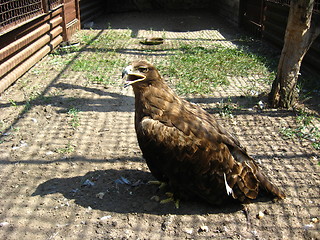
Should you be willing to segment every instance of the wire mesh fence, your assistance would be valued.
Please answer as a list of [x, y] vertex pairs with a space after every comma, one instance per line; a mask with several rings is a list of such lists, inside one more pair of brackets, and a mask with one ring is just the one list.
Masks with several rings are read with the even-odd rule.
[[41, 15], [50, 10], [54, 9], [62, 3], [62, 0], [50, 0], [46, 1], [40, 0], [0, 0], [0, 33], [5, 32], [5, 31]]
[[44, 13], [43, 4], [42, 5], [42, 0], [12, 0], [14, 1], [6, 0], [2, 0], [0, 3], [0, 30], [1, 32], [5, 30], [18, 24], [33, 18]]
[[62, 0], [48, 0], [49, 6], [50, 11], [52, 9], [53, 9], [58, 6], [62, 3]]

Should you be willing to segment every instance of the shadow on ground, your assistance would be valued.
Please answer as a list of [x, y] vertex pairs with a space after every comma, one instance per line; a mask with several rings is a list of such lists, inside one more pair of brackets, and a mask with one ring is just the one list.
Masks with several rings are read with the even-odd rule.
[[[161, 204], [151, 198], [156, 195], [163, 199], [167, 198], [164, 189], [159, 190], [156, 185], [148, 184], [148, 181], [155, 180], [151, 173], [139, 170], [129, 169], [121, 170], [110, 169], [106, 170], [101, 170], [91, 171], [82, 176], [78, 176], [69, 178], [56, 178], [46, 181], [38, 186], [32, 196], [40, 196], [44, 197], [53, 194], [60, 193], [67, 199], [74, 199], [76, 204], [80, 205], [86, 208], [98, 209], [104, 211], [120, 213], [146, 213], [158, 215], [169, 214], [174, 214], [181, 215], [231, 213], [241, 210], [243, 207], [239, 202], [231, 200], [222, 206], [212, 206], [198, 199], [182, 201], [179, 209], [175, 208], [173, 203]], [[270, 201], [270, 197], [262, 196], [256, 201], [261, 202]], [[123, 161], [121, 159], [111, 160], [111, 162]], [[131, 161], [137, 161], [136, 158]]]

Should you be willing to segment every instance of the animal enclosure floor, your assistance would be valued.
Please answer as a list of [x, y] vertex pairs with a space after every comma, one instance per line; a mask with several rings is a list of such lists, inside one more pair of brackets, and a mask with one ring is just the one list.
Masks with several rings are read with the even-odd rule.
[[[223, 20], [204, 12], [170, 12], [134, 13], [111, 14], [91, 23], [91, 29], [81, 30], [75, 37], [73, 44], [87, 33], [94, 37], [77, 51], [66, 53], [67, 60], [61, 61], [61, 56], [52, 54], [47, 56], [0, 96], [0, 239], [152, 239], [319, 239], [320, 197], [320, 153], [311, 146], [309, 140], [294, 138], [285, 140], [280, 133], [281, 128], [297, 125], [294, 114], [290, 111], [259, 108], [257, 104], [260, 100], [258, 96], [249, 96], [252, 91], [260, 93], [267, 92], [271, 86], [255, 81], [256, 75], [244, 78], [230, 76], [230, 85], [217, 87], [210, 95], [186, 95], [187, 99], [200, 105], [216, 116], [220, 123], [236, 135], [265, 172], [288, 196], [284, 201], [274, 202], [266, 196], [244, 207], [240, 204], [228, 204], [221, 206], [211, 206], [200, 201], [182, 201], [178, 210], [173, 203], [161, 204], [156, 200], [166, 198], [164, 191], [146, 183], [154, 179], [143, 160], [134, 132], [134, 96], [131, 88], [122, 88], [121, 70], [136, 58], [143, 58], [155, 64], [165, 61], [168, 54], [174, 54], [176, 47], [182, 42], [204, 45], [213, 44], [237, 48], [239, 41], [239, 32]], [[76, 65], [85, 55], [97, 53], [105, 57], [104, 61], [117, 60], [106, 76], [111, 84], [104, 84], [88, 79], [88, 75], [78, 70]], [[100, 49], [88, 44], [98, 37], [106, 37], [113, 41], [113, 45]], [[146, 46], [138, 42], [147, 37], [161, 37], [165, 39], [164, 45]], [[221, 102], [233, 104], [232, 115], [221, 116]], [[129, 38], [108, 38], [111, 30]], [[112, 51], [114, 45], [118, 45], [116, 51]]]

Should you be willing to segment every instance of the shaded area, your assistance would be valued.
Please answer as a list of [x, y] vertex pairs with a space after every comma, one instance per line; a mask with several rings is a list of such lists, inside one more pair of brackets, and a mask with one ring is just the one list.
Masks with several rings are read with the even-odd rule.
[[[94, 209], [98, 209], [104, 211], [122, 213], [146, 213], [159, 215], [168, 214], [176, 214], [180, 215], [229, 213], [235, 212], [243, 209], [240, 203], [232, 202], [221, 207], [211, 206], [201, 201], [182, 201], [179, 209], [174, 208], [174, 203], [162, 204], [154, 200], [149, 199], [156, 195], [162, 199], [166, 199], [165, 189], [159, 190], [156, 185], [147, 184], [148, 181], [154, 180], [153, 176], [148, 172], [136, 170], [120, 170], [110, 169], [102, 171], [101, 170], [89, 172], [84, 175], [70, 178], [55, 178], [40, 184], [32, 195], [33, 196], [39, 195], [43, 197], [51, 194], [60, 193], [69, 200], [74, 199], [76, 203], [86, 208], [90, 207]], [[85, 185], [88, 179], [92, 185]], [[121, 181], [124, 177], [128, 182], [126, 183]], [[103, 193], [100, 198], [96, 194]]]

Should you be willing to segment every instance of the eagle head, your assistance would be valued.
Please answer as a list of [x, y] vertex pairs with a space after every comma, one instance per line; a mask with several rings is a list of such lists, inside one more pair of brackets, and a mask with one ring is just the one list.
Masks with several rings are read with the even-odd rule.
[[126, 81], [124, 86], [127, 87], [132, 84], [133, 87], [140, 86], [146, 86], [151, 84], [154, 82], [161, 80], [160, 74], [154, 66], [146, 61], [142, 60], [137, 60], [139, 61], [135, 61], [130, 65], [125, 68], [122, 73], [122, 78], [127, 77]]

